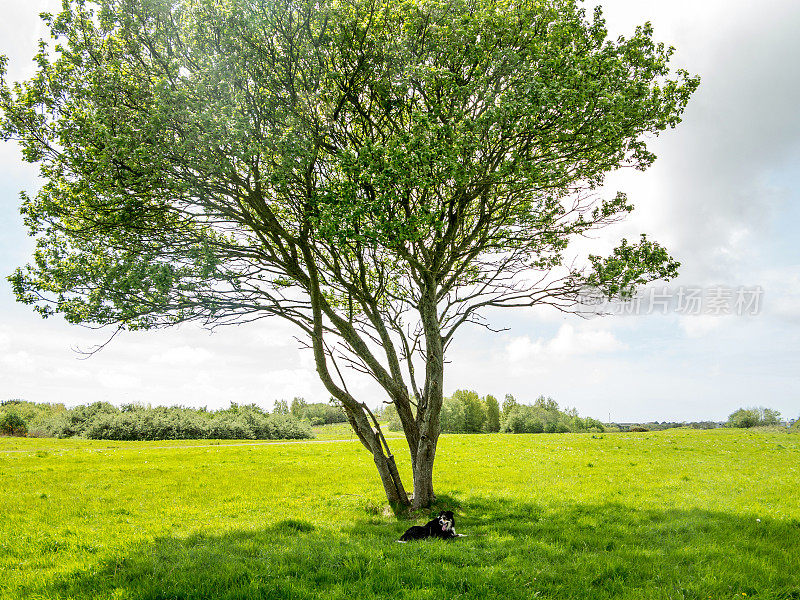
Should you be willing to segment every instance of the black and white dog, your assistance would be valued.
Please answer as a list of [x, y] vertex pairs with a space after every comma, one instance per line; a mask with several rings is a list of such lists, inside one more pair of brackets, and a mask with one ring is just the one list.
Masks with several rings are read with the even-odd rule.
[[454, 516], [452, 511], [441, 511], [438, 516], [422, 526], [412, 526], [402, 535], [398, 542], [404, 543], [411, 540], [417, 540], [431, 538], [449, 539], [457, 537], [462, 537], [465, 535], [455, 533], [455, 523]]

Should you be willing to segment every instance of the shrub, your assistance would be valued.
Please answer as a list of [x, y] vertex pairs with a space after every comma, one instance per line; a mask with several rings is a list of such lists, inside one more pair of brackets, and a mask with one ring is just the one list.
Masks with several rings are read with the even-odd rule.
[[21, 416], [15, 412], [11, 411], [5, 411], [0, 414], [0, 435], [15, 436], [25, 436], [28, 432], [27, 424]]
[[501, 431], [511, 433], [544, 433], [589, 432], [600, 433], [606, 430], [605, 426], [597, 420], [590, 417], [584, 418], [579, 417], [576, 410], [560, 411], [556, 402], [552, 398], [540, 396], [533, 405], [510, 404], [501, 421]]
[[40, 436], [41, 425], [58, 414], [66, 410], [63, 404], [35, 403], [17, 399], [0, 402], [0, 414], [9, 413], [13, 413], [20, 417], [25, 424], [28, 435], [35, 436]]
[[605, 427], [602, 422], [596, 419], [589, 417], [583, 418], [583, 426], [585, 431], [595, 433], [601, 433], [605, 432]]
[[531, 406], [518, 404], [512, 407], [506, 415], [501, 426], [501, 431], [509, 433], [542, 433], [546, 431], [546, 426], [541, 417], [540, 411]]
[[762, 407], [753, 407], [749, 408], [742, 408], [729, 415], [726, 426], [736, 428], [749, 428], [759, 426], [777, 425], [780, 421], [780, 412], [775, 410]]
[[337, 423], [343, 423], [348, 421], [344, 409], [337, 405], [320, 403], [305, 404], [300, 418], [304, 418], [308, 420], [312, 426]]
[[271, 423], [274, 428], [274, 434], [272, 439], [308, 439], [314, 437], [313, 433], [307, 423], [295, 419], [288, 415], [273, 415], [271, 419]]
[[145, 407], [133, 404], [125, 405], [120, 411], [107, 403], [97, 403], [87, 406], [81, 406], [53, 415], [36, 430], [37, 436], [62, 437], [82, 436], [91, 439], [133, 440], [200, 439], [206, 438], [225, 439], [299, 439], [314, 437], [309, 425], [290, 415], [270, 415], [255, 405], [241, 406], [232, 403], [230, 408], [216, 412], [178, 407]]

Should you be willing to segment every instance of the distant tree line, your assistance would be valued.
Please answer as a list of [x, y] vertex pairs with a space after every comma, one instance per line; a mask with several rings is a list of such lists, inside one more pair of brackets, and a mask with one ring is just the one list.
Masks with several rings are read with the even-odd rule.
[[[554, 399], [542, 396], [536, 399], [532, 405], [518, 403], [512, 394], [507, 394], [502, 404], [491, 394], [481, 398], [476, 392], [468, 390], [459, 390], [444, 400], [440, 417], [442, 433], [492, 433], [496, 432], [515, 433], [595, 432], [603, 432], [605, 428], [601, 422], [590, 417], [581, 418], [575, 409], [561, 410]], [[401, 430], [401, 425], [393, 406], [389, 404], [384, 412], [384, 419], [389, 421], [389, 430]]]
[[[710, 429], [722, 427], [738, 428], [769, 427], [780, 426], [783, 422], [780, 411], [763, 407], [752, 407], [750, 408], [741, 408], [730, 414], [726, 422], [701, 421], [697, 422], [673, 422], [621, 423], [611, 424], [609, 429], [634, 432], [641, 431], [656, 431], [679, 427], [699, 429]], [[790, 421], [792, 429], [800, 429], [800, 420]]]
[[726, 427], [743, 428], [750, 428], [760, 426], [775, 426], [781, 424], [781, 413], [776, 410], [763, 407], [752, 407], [748, 408], [741, 408], [729, 415]]
[[721, 426], [719, 422], [707, 421], [689, 422], [685, 421], [675, 422], [669, 422], [665, 421], [661, 422], [651, 421], [652, 422], [634, 423], [610, 423], [606, 425], [606, 431], [613, 432], [619, 431], [624, 432], [637, 432], [660, 431], [677, 428], [703, 429], [703, 430], [719, 428]]
[[[125, 440], [192, 439], [297, 439], [314, 437], [310, 427], [348, 421], [343, 409], [333, 403], [307, 403], [303, 398], [295, 397], [290, 403], [284, 400], [276, 401], [272, 414], [254, 404], [246, 405], [231, 404], [229, 408], [215, 411], [180, 407], [147, 407], [137, 404], [128, 404], [118, 408], [107, 402], [100, 402], [68, 408], [61, 404], [36, 403], [19, 400], [0, 402], [0, 435]], [[575, 409], [561, 410], [553, 398], [541, 396], [531, 404], [518, 403], [510, 393], [506, 395], [502, 404], [492, 395], [481, 397], [472, 390], [459, 390], [444, 399], [441, 415], [441, 430], [446, 433], [547, 433], [568, 432], [655, 431], [679, 427], [706, 429], [720, 427], [717, 422], [654, 422], [635, 424], [604, 424], [590, 417], [580, 417]], [[780, 411], [762, 407], [740, 409], [729, 415], [724, 427], [743, 428], [780, 425]], [[379, 411], [375, 410], [392, 431], [402, 430], [401, 424], [392, 404]], [[800, 419], [791, 426], [800, 431]]]
[[307, 403], [302, 397], [294, 397], [290, 405], [284, 400], [277, 400], [272, 411], [276, 414], [289, 414], [300, 420], [308, 421], [312, 426], [316, 426], [337, 423], [343, 423], [347, 422], [347, 418], [343, 408], [336, 403], [333, 399], [328, 403]]
[[107, 402], [100, 402], [68, 408], [61, 404], [45, 404], [11, 400], [0, 404], [0, 434], [63, 438], [76, 437], [91, 439], [135, 440], [200, 439], [301, 439], [314, 437], [309, 424], [291, 414], [270, 413], [253, 404], [247, 405], [232, 404], [229, 408], [216, 411], [179, 407], [147, 407], [136, 404], [128, 404], [118, 408]]

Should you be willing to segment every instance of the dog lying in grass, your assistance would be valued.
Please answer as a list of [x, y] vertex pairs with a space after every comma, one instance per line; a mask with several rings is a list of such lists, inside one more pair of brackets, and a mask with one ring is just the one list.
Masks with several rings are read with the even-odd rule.
[[438, 516], [422, 526], [411, 526], [397, 541], [401, 543], [406, 543], [407, 541], [431, 538], [449, 539], [457, 537], [464, 537], [464, 534], [457, 534], [455, 531], [455, 519], [452, 511], [441, 511]]

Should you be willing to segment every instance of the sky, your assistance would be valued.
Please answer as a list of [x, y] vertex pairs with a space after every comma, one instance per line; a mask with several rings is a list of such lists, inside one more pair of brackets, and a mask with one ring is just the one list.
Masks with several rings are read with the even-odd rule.
[[[447, 356], [445, 393], [466, 389], [529, 403], [542, 394], [587, 416], [619, 422], [723, 420], [739, 407], [764, 406], [779, 410], [786, 419], [800, 417], [800, 110], [796, 109], [800, 91], [800, 4], [793, 0], [702, 0], [607, 0], [601, 3], [612, 35], [627, 34], [644, 21], [652, 21], [656, 38], [676, 47], [672, 64], [702, 77], [701, 85], [690, 101], [681, 124], [649, 142], [658, 159], [646, 172], [611, 173], [604, 192], [624, 191], [637, 208], [630, 218], [591, 241], [593, 249], [610, 250], [623, 237], [634, 240], [641, 232], [663, 244], [682, 265], [679, 279], [647, 288], [637, 307], [604, 306], [611, 315], [585, 318], [537, 308], [487, 313], [496, 334], [477, 327], [462, 329]], [[19, 215], [19, 191], [35, 192], [41, 184], [36, 167], [22, 162], [14, 143], [0, 144], [0, 398], [74, 405], [97, 401], [220, 408], [234, 402], [272, 407], [274, 401], [298, 396], [321, 403], [329, 397], [317, 378], [310, 353], [300, 349], [291, 325], [272, 319], [211, 332], [190, 324], [152, 332], [125, 332], [88, 359], [81, 353], [105, 342], [111, 333], [68, 324], [58, 317], [42, 320], [27, 306], [16, 304], [6, 276], [30, 260], [33, 246]], [[37, 41], [46, 34], [37, 13], [59, 7], [54, 0], [29, 0], [24, 3], [3, 2], [0, 24], [0, 54], [8, 55], [10, 79], [31, 77]], [[374, 407], [382, 401], [381, 393], [366, 380], [355, 380], [350, 391]]]

